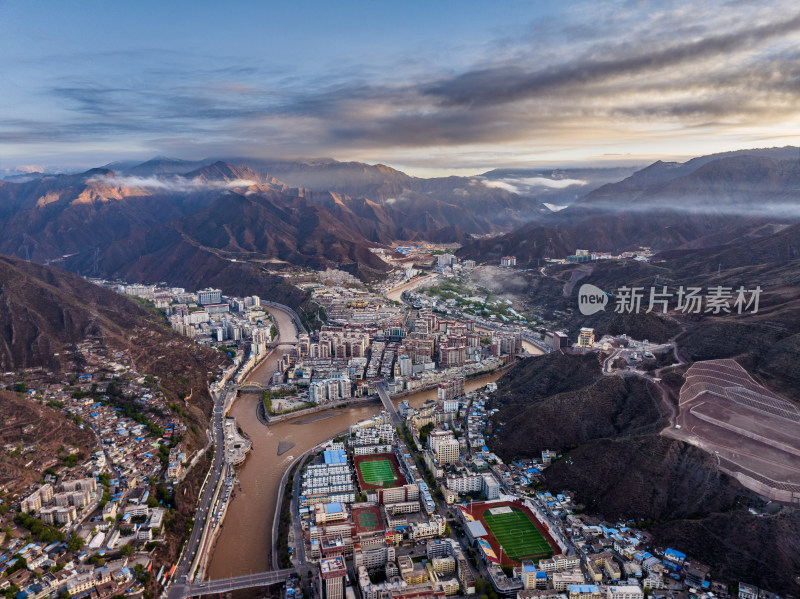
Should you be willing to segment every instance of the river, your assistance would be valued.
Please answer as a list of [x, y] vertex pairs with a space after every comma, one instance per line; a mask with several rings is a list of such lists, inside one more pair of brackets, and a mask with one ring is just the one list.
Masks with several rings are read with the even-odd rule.
[[385, 294], [387, 298], [393, 301], [400, 301], [403, 292], [414, 289], [422, 284], [426, 282], [431, 282], [439, 276], [434, 274], [435, 275], [427, 275], [414, 279], [387, 292]]
[[[215, 545], [207, 574], [210, 580], [270, 570], [269, 558], [276, 498], [283, 475], [295, 457], [333, 436], [348, 429], [351, 424], [376, 415], [382, 409], [379, 403], [344, 409], [335, 409], [266, 426], [257, 420], [256, 411], [260, 396], [256, 394], [241, 394], [229, 412], [254, 445], [245, 463], [238, 469], [238, 483]], [[276, 349], [249, 375], [248, 380], [267, 383], [273, 374], [282, 350]], [[283, 340], [295, 340], [294, 327], [289, 316], [279, 310], [270, 310], [276, 319]], [[412, 406], [419, 407], [427, 400], [436, 398], [437, 390], [433, 389], [406, 396]], [[471, 391], [499, 378], [498, 373], [467, 380], [465, 388]]]

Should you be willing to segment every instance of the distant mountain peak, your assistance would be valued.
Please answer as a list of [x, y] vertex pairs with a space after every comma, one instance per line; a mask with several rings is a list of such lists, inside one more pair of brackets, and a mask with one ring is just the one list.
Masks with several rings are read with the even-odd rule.
[[156, 157], [126, 169], [125, 174], [147, 177], [152, 176], [175, 175], [182, 175], [209, 162], [208, 160], [204, 161], [193, 161], [164, 156], [156, 156]]
[[115, 172], [107, 168], [100, 167], [90, 169], [81, 174], [82, 176], [89, 177], [111, 177], [115, 176]]
[[223, 161], [218, 161], [211, 164], [207, 165], [183, 175], [186, 179], [209, 181], [222, 181], [229, 182], [239, 180], [251, 181], [255, 183], [260, 183], [263, 178], [250, 168], [245, 166], [233, 165]]

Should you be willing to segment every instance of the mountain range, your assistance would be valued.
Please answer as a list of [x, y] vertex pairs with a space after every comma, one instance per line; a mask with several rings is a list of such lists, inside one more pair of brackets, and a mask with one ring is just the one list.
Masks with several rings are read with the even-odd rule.
[[800, 221], [797, 199], [800, 188], [800, 157], [796, 147], [736, 152], [702, 157], [683, 163], [657, 162], [618, 182], [604, 185], [584, 195], [565, 209], [546, 215], [500, 237], [476, 240], [463, 246], [458, 255], [486, 261], [499, 259], [502, 255], [516, 255], [518, 265], [537, 265], [547, 258], [562, 258], [578, 249], [617, 253], [647, 247], [657, 250], [705, 248], [770, 235], [786, 225]]
[[[386, 247], [395, 239], [432, 239], [461, 242], [471, 234], [499, 231], [529, 214], [548, 210], [536, 201], [468, 179], [417, 180], [387, 167], [348, 164], [296, 165], [295, 172], [280, 164], [255, 163], [235, 165], [219, 161], [202, 165], [161, 158], [118, 171], [100, 167], [79, 174], [41, 176], [22, 182], [0, 181], [0, 251], [38, 262], [55, 263], [82, 274], [145, 281], [162, 281], [193, 288], [212, 284], [243, 294], [256, 292], [296, 306], [304, 296], [273, 272], [288, 265], [320, 269], [338, 267], [369, 281], [383, 275], [390, 267], [371, 250]], [[353, 197], [343, 192], [295, 187], [263, 172], [270, 166], [285, 175], [309, 173], [309, 183], [333, 170], [331, 184], [354, 193], [363, 192], [376, 195]], [[467, 210], [440, 197], [460, 198], [475, 209]]]
[[[320, 270], [330, 267], [345, 270], [367, 282], [383, 277], [390, 267], [374, 251], [400, 239], [464, 243], [459, 255], [485, 261], [513, 253], [522, 265], [539, 263], [542, 258], [565, 256], [580, 248], [612, 252], [646, 246], [659, 250], [698, 248], [769, 235], [800, 219], [794, 199], [800, 182], [796, 148], [782, 148], [705, 156], [682, 164], [658, 162], [630, 174], [631, 169], [503, 170], [472, 177], [417, 178], [386, 166], [331, 160], [272, 160], [245, 158], [191, 161], [159, 157], [142, 163], [114, 163], [78, 174], [30, 175], [26, 180], [0, 181], [0, 252], [39, 262], [54, 263], [81, 274], [146, 282], [160, 281], [191, 288], [215, 284], [238, 294], [260, 293], [296, 307], [306, 298], [279, 274], [292, 265]], [[579, 196], [563, 209], [551, 203]]]
[[[671, 341], [683, 362], [732, 357], [769, 388], [798, 402], [800, 331], [800, 164], [796, 147], [707, 155], [681, 164], [658, 162], [640, 170], [496, 171], [473, 177], [415, 178], [389, 167], [325, 159], [294, 161], [244, 159], [192, 161], [158, 158], [142, 163], [116, 163], [77, 174], [33, 175], [0, 182], [0, 251], [17, 257], [0, 257], [0, 365], [5, 371], [40, 366], [53, 371], [63, 370], [62, 356], [73, 344], [90, 337], [131, 354], [141, 372], [153, 373], [199, 431], [205, 427], [211, 403], [207, 393], [198, 393], [190, 406], [182, 399], [189, 388], [204, 389], [207, 373], [219, 366], [220, 356], [173, 335], [159, 319], [141, 306], [72, 274], [40, 263], [51, 263], [84, 275], [168, 284], [195, 289], [211, 285], [239, 295], [254, 294], [298, 307], [307, 296], [281, 275], [295, 268], [341, 268], [367, 281], [383, 278], [389, 267], [374, 250], [387, 250], [397, 239], [463, 243], [458, 255], [487, 263], [513, 253], [521, 266], [535, 267], [545, 258], [567, 256], [579, 248], [615, 252], [648, 247], [658, 252], [650, 262], [605, 261], [527, 269], [528, 297], [552, 320], [573, 331], [579, 326], [661, 342]], [[745, 508], [765, 509], [763, 503], [719, 470], [713, 457], [688, 444], [660, 436], [669, 399], [683, 382], [682, 368], [664, 369], [665, 396], [661, 402], [655, 384], [641, 379], [603, 376], [596, 355], [553, 355], [520, 362], [505, 375], [492, 401], [500, 410], [491, 419], [490, 447], [505, 459], [556, 448], [567, 454], [546, 472], [544, 483], [551, 490], [573, 489], [590, 512], [615, 519], [649, 520], [657, 542], [676, 544], [729, 577], [742, 573], [750, 580], [794, 593], [800, 513], [791, 508], [757, 517]], [[712, 316], [577, 314], [575, 288], [586, 281], [608, 291], [626, 285], [762, 286], [761, 310], [756, 314]], [[764, 567], [770, 550], [779, 544], [791, 548]], [[730, 551], [721, 552], [715, 544], [721, 533]]]

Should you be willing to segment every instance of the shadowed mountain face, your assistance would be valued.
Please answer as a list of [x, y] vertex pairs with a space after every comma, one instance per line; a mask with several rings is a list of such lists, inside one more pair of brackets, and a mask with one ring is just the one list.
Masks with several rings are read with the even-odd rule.
[[174, 348], [169, 351], [177, 362], [184, 360], [187, 368], [195, 367], [202, 376], [222, 360], [218, 353], [198, 346], [170, 331], [162, 317], [156, 317], [132, 300], [115, 292], [90, 283], [78, 276], [55, 267], [34, 264], [10, 256], [0, 256], [0, 369], [17, 370], [39, 366], [56, 372], [62, 369], [62, 360], [72, 360], [64, 351], [88, 338], [99, 340], [104, 346], [130, 352], [142, 372], [162, 373], [151, 370], [169, 367], [168, 361], [158, 361], [155, 356], [163, 353], [167, 344]]
[[481, 177], [449, 177], [425, 179], [413, 177], [384, 165], [370, 165], [354, 162], [339, 162], [331, 160], [283, 161], [237, 159], [232, 161], [245, 164], [261, 174], [272, 176], [288, 184], [318, 192], [331, 191], [356, 199], [367, 199], [390, 210], [399, 226], [395, 238], [441, 240], [441, 233], [454, 226], [463, 232], [456, 241], [465, 241], [469, 235], [503, 231], [551, 212], [532, 194], [514, 193], [506, 189], [491, 186]]
[[501, 237], [476, 241], [463, 247], [458, 255], [485, 260], [494, 260], [503, 255], [516, 255], [518, 264], [535, 266], [544, 259], [565, 257], [579, 248], [610, 252], [617, 252], [647, 247], [659, 250], [708, 247], [772, 234], [779, 227], [800, 221], [797, 199], [800, 188], [800, 165], [795, 147], [777, 150], [740, 152], [700, 158], [682, 164], [657, 162], [619, 182], [605, 185], [589, 193], [564, 210], [543, 217]]
[[[683, 164], [658, 162], [618, 182], [597, 187], [563, 210], [553, 213], [536, 198], [515, 193], [509, 189], [532, 191], [543, 177], [516, 177], [522, 173], [490, 173], [482, 177], [415, 178], [385, 166], [322, 160], [294, 161], [239, 159], [233, 161], [187, 161], [159, 158], [135, 166], [122, 163], [76, 175], [43, 176], [24, 182], [0, 182], [0, 251], [40, 262], [53, 262], [83, 274], [146, 281], [164, 281], [188, 287], [216, 284], [237, 293], [259, 293], [298, 306], [304, 295], [270, 272], [287, 264], [317, 269], [342, 268], [367, 281], [382, 277], [389, 267], [372, 251], [399, 239], [467, 243], [458, 254], [488, 262], [513, 253], [521, 265], [538, 265], [543, 258], [566, 256], [579, 248], [613, 252], [647, 246], [662, 250], [705, 247], [771, 235], [800, 217], [794, 197], [800, 186], [800, 170], [790, 148], [701, 157]], [[616, 170], [603, 173], [583, 173], [590, 184], [555, 172], [544, 186], [570, 183], [563, 189], [589, 189]], [[502, 236], [473, 241], [473, 235], [497, 234], [524, 223], [529, 223]]]
[[492, 406], [502, 406], [500, 411], [492, 420], [492, 448], [506, 459], [521, 455], [534, 456], [547, 449], [566, 450], [571, 446], [587, 442], [594, 439], [656, 431], [665, 424], [659, 410], [658, 392], [642, 379], [603, 376], [595, 354], [581, 355], [563, 355], [556, 352], [540, 358], [527, 360], [517, 366], [501, 380], [499, 388], [492, 401]]
[[[711, 567], [716, 581], [748, 580], [780, 592], [796, 594], [799, 588], [793, 574], [800, 570], [797, 550], [800, 513], [796, 507], [771, 505], [775, 513], [765, 516], [749, 514], [747, 506], [764, 509], [764, 502], [720, 470], [714, 455], [684, 442], [659, 436], [688, 366], [668, 367], [674, 360], [671, 353], [657, 366], [668, 366], [660, 375], [666, 398], [654, 384], [639, 377], [602, 376], [597, 354], [566, 355], [556, 353], [520, 362], [501, 379], [491, 407], [501, 408], [492, 418], [492, 434], [488, 445], [502, 457], [535, 456], [543, 449], [563, 449], [566, 455], [545, 471], [544, 485], [553, 493], [571, 489], [589, 513], [613, 520], [630, 518], [648, 522], [658, 546], [675, 546]], [[770, 235], [712, 248], [673, 250], [660, 253], [650, 263], [605, 261], [587, 264], [548, 267], [544, 276], [538, 269], [524, 274], [531, 279], [531, 297], [549, 310], [565, 314], [564, 326], [574, 334], [578, 326], [593, 326], [597, 333], [626, 333], [635, 339], [674, 340], [678, 354], [685, 362], [733, 357], [760, 383], [790, 400], [798, 402], [800, 347], [800, 224], [774, 228]], [[588, 317], [578, 314], [575, 288], [586, 282], [611, 291], [622, 285], [651, 287], [656, 278], [674, 290], [678, 285], [762, 287], [759, 312], [738, 314], [619, 314], [602, 312]]]
[[[264, 272], [265, 265], [285, 263], [317, 269], [342, 268], [368, 281], [382, 276], [390, 267], [371, 250], [399, 239], [430, 239], [461, 243], [473, 233], [489, 233], [538, 216], [545, 208], [533, 199], [486, 186], [477, 179], [453, 178], [434, 180], [416, 179], [387, 167], [329, 161], [305, 162], [275, 162], [253, 161], [243, 164], [155, 159], [139, 165], [116, 164], [120, 171], [100, 167], [78, 175], [43, 176], [26, 182], [0, 182], [0, 251], [39, 262], [54, 262], [83, 274], [148, 281], [165, 281], [189, 287], [217, 284], [237, 293], [260, 293], [298, 306], [303, 294]], [[272, 176], [270, 169], [293, 178], [289, 183]]]
[[[224, 360], [222, 355], [212, 349], [201, 347], [171, 331], [161, 315], [155, 315], [127, 297], [88, 282], [75, 274], [50, 266], [38, 265], [8, 256], [0, 256], [0, 368], [9, 371], [38, 367], [57, 373], [74, 367], [72, 350], [82, 341], [93, 340], [112, 352], [124, 352], [130, 357], [138, 372], [158, 376], [161, 388], [171, 401], [180, 404], [187, 415], [188, 423], [198, 425], [198, 431], [203, 430], [211, 408], [211, 398], [207, 391], [207, 374], [220, 368]], [[192, 444], [203, 444], [205, 436], [199, 433], [190, 435]], [[193, 397], [191, 402], [184, 400], [188, 396]]]

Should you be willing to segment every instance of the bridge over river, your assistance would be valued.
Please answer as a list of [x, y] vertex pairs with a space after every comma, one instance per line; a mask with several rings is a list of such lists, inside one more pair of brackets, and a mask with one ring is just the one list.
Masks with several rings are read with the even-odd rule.
[[167, 595], [167, 599], [183, 599], [205, 595], [217, 595], [231, 591], [249, 588], [262, 587], [283, 582], [292, 574], [297, 572], [294, 568], [286, 569], [244, 575], [232, 578], [213, 580], [195, 583], [176, 583], [171, 586]]

